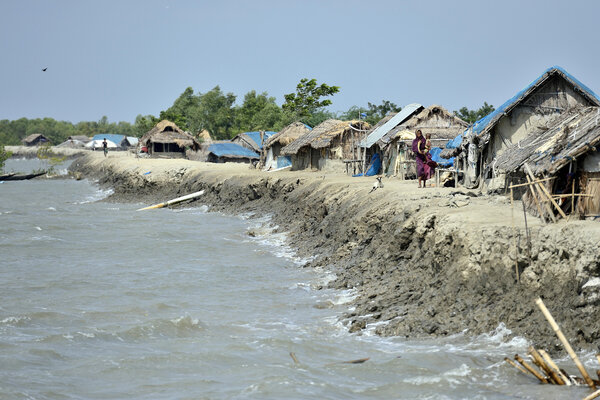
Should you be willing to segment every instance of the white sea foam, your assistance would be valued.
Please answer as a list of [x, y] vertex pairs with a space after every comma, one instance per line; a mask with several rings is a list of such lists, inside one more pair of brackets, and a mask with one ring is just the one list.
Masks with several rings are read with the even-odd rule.
[[76, 204], [86, 204], [95, 202], [100, 201], [108, 197], [114, 193], [114, 190], [111, 188], [107, 189], [99, 189], [94, 193], [90, 195], [87, 196], [84, 200], [77, 202], [74, 203]]

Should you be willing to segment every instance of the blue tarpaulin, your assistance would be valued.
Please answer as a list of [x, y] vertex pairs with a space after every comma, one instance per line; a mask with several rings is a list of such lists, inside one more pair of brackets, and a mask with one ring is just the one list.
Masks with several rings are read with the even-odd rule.
[[277, 158], [276, 164], [276, 168], [278, 169], [281, 168], [288, 167], [292, 166], [291, 156], [285, 156], [279, 155]]
[[430, 151], [431, 156], [432, 160], [436, 162], [440, 167], [450, 167], [454, 165], [454, 161], [455, 157], [453, 157], [449, 159], [445, 159], [440, 157], [440, 153], [442, 152], [442, 148], [438, 147], [433, 147]]
[[353, 177], [368, 176], [373, 176], [378, 174], [381, 168], [382, 163], [381, 162], [380, 155], [376, 152], [372, 157], [368, 168], [366, 174], [361, 174], [363, 173], [353, 175]]
[[[244, 134], [250, 139], [255, 142], [259, 149], [262, 149], [260, 133], [261, 132], [255, 131], [251, 132], [246, 132], [242, 133]], [[276, 132], [270, 131], [265, 131], [264, 134], [264, 143], [266, 143], [269, 137], [275, 134], [276, 134]]]
[[255, 152], [235, 143], [227, 142], [225, 143], [214, 143], [208, 146], [208, 152], [213, 154], [218, 157], [226, 157], [231, 156], [238, 157], [259, 158], [259, 155]]
[[109, 134], [105, 133], [107, 134], [98, 134], [94, 136], [93, 136], [92, 140], [98, 140], [103, 141], [104, 138], [108, 139], [107, 140], [107, 141], [111, 141], [120, 147], [121, 146], [124, 139], [126, 138], [125, 135], [113, 134]]
[[448, 142], [447, 143], [445, 147], [445, 148], [450, 149], [454, 149], [460, 147], [461, 144], [463, 139], [463, 134], [461, 133], [456, 137]]

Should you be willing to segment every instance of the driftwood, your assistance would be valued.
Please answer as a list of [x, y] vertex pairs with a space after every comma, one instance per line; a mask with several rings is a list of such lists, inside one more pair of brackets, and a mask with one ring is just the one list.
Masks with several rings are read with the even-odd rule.
[[524, 368], [532, 374], [539, 380], [543, 383], [548, 383], [548, 380], [534, 368], [521, 357], [517, 354], [515, 356], [515, 360], [521, 364]]
[[204, 190], [201, 190], [201, 191], [190, 194], [162, 203], [139, 209], [137, 211], [147, 210], [152, 209], [156, 209], [166, 207], [172, 205], [177, 204], [184, 201], [193, 199], [198, 197], [204, 194]]
[[290, 352], [289, 354], [290, 356], [293, 360], [295, 364], [299, 364], [299, 362], [294, 352]]
[[45, 171], [42, 172], [29, 174], [24, 174], [18, 175], [14, 173], [12, 173], [5, 175], [0, 175], [0, 181], [9, 181], [28, 180], [48, 173]]

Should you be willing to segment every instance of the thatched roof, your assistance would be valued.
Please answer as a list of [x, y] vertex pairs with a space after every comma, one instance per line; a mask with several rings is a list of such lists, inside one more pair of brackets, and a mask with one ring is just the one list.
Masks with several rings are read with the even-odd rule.
[[41, 134], [30, 134], [21, 141], [25, 144], [31, 144], [37, 142], [49, 142], [48, 138]]
[[535, 175], [551, 175], [557, 172], [571, 161], [590, 151], [595, 150], [595, 146], [600, 144], [600, 107], [587, 107], [582, 109], [574, 110], [565, 113], [549, 122], [548, 127], [540, 128], [533, 132], [523, 140], [507, 148], [497, 159], [493, 166], [494, 170], [508, 173], [518, 171], [524, 164], [528, 163]]
[[141, 145], [146, 146], [150, 143], [175, 143], [181, 148], [188, 146], [196, 150], [200, 147], [200, 143], [190, 134], [182, 130], [175, 124], [167, 120], [163, 120], [158, 123], [140, 139]]
[[199, 131], [198, 138], [204, 143], [210, 143], [213, 141], [211, 136], [207, 129], [205, 129], [200, 132]]
[[[575, 92], [579, 93], [582, 97], [588, 101], [588, 105], [593, 106], [600, 106], [600, 98], [592, 91], [573, 76], [559, 66], [555, 66], [548, 69], [540, 76], [529, 85], [520, 91], [491, 113], [474, 123], [472, 130], [480, 139], [480, 143], [487, 143], [491, 131], [501, 118], [509, 113], [516, 107], [522, 104], [527, 105], [525, 101], [531, 97], [534, 93], [539, 88], [551, 79], [557, 77], [564, 80], [572, 87]], [[552, 112], [554, 107], [565, 101], [564, 96], [555, 96], [551, 98], [558, 104], [552, 104], [532, 105], [532, 107], [537, 107]]]
[[312, 130], [306, 125], [300, 122], [293, 122], [274, 135], [269, 138], [265, 144], [265, 148], [267, 149], [278, 143], [282, 146], [286, 146]]
[[77, 140], [86, 143], [90, 141], [91, 139], [90, 137], [83, 135], [72, 135], [74, 136], [70, 136], [66, 139], [71, 140]]
[[391, 130], [378, 141], [379, 146], [383, 148], [396, 139], [404, 140], [401, 136], [405, 130], [415, 131], [420, 129], [424, 135], [430, 133], [432, 136], [432, 140], [451, 140], [466, 129], [470, 124], [452, 114], [443, 107], [439, 105], [432, 105], [422, 110]]
[[353, 128], [359, 130], [367, 130], [371, 127], [368, 123], [359, 120], [347, 121], [342, 121], [333, 119], [329, 119], [321, 123], [308, 133], [300, 137], [296, 140], [288, 145], [282, 148], [281, 154], [286, 155], [296, 154], [300, 149], [306, 146], [309, 146], [314, 149], [317, 149], [329, 147], [333, 140], [346, 132], [352, 130]]

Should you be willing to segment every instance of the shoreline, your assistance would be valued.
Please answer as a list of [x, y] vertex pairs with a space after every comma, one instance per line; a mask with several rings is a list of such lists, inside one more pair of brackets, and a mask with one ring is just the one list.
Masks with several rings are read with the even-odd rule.
[[[73, 161], [69, 170], [85, 177], [97, 179], [100, 186], [115, 190], [107, 201], [157, 203], [204, 189], [206, 194], [191, 204], [208, 204], [213, 211], [270, 213], [279, 229], [288, 233], [288, 244], [302, 258], [312, 259], [305, 267], [325, 267], [338, 277], [327, 286], [339, 289], [355, 289], [357, 296], [351, 303], [356, 308], [342, 319], [350, 332], [360, 332], [370, 324], [378, 335], [416, 338], [449, 335], [465, 331], [472, 336], [493, 331], [502, 323], [516, 336], [522, 336], [538, 347], [554, 352], [563, 350], [554, 333], [535, 305], [534, 299], [541, 296], [573, 346], [578, 349], [597, 351], [600, 337], [600, 278], [600, 261], [597, 250], [600, 239], [600, 224], [592, 221], [565, 221], [544, 225], [536, 218], [529, 216], [532, 262], [529, 266], [520, 201], [515, 206], [515, 221], [520, 234], [515, 237], [511, 222], [510, 200], [503, 196], [482, 196], [464, 189], [438, 188], [417, 189], [415, 181], [384, 179], [384, 188], [369, 194], [374, 179], [301, 171], [261, 172], [243, 164], [210, 164], [178, 159], [137, 159], [131, 155], [112, 152], [106, 159], [100, 154], [87, 154]], [[515, 239], [519, 250], [517, 259], [522, 279], [517, 284], [515, 272]]]

